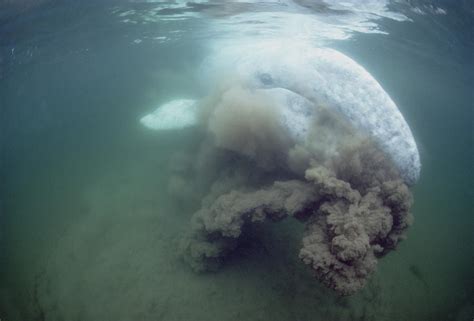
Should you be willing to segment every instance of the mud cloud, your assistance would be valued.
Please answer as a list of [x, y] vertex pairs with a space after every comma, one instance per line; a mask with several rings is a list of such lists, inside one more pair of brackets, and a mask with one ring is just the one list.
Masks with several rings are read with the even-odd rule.
[[201, 144], [188, 157], [188, 165], [175, 173], [171, 181], [187, 188], [174, 188], [174, 193], [194, 191], [202, 201], [200, 209], [193, 214], [188, 233], [183, 238], [181, 244], [182, 257], [196, 271], [217, 270], [229, 254], [237, 248], [249, 226], [262, 223], [267, 220], [276, 222], [291, 217], [300, 221], [306, 226], [299, 253], [295, 253], [323, 284], [343, 295], [353, 294], [363, 287], [376, 268], [378, 259], [397, 247], [412, 221], [410, 211], [412, 195], [392, 162], [371, 139], [353, 128], [340, 116], [321, 106], [311, 103], [311, 115], [306, 139], [299, 141], [281, 119], [283, 109], [278, 106], [280, 102], [263, 90], [253, 90], [239, 83], [229, 83], [201, 101], [200, 129], [202, 133]]

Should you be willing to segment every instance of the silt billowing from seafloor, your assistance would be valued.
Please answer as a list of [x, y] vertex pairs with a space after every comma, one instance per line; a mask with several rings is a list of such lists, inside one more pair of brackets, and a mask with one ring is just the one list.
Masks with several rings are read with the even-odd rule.
[[[196, 271], [215, 270], [239, 244], [246, 229], [267, 220], [280, 221], [290, 216], [306, 224], [299, 257], [322, 283], [343, 295], [351, 294], [362, 288], [377, 266], [377, 260], [396, 247], [413, 219], [410, 211], [412, 197], [409, 187], [418, 179], [420, 167], [418, 152], [410, 130], [396, 106], [371, 75], [349, 58], [333, 50], [304, 47], [287, 50], [284, 45], [272, 43], [245, 49], [223, 50], [204, 64], [208, 74], [209, 94], [195, 103], [187, 100], [183, 110], [194, 113], [195, 130], [200, 139], [194, 151], [182, 151], [176, 158], [169, 189], [176, 197], [201, 199], [201, 208], [193, 214], [189, 230], [180, 244], [184, 260]], [[154, 116], [146, 116], [141, 122], [148, 127], [159, 130], [167, 110], [158, 109]], [[275, 64], [279, 52], [285, 56]]]

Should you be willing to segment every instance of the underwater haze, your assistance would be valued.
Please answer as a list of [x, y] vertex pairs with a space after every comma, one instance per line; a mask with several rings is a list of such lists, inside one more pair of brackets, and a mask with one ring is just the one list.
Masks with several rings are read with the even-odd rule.
[[[0, 321], [104, 320], [223, 321], [437, 320], [470, 321], [474, 318], [474, 7], [472, 1], [424, 0], [291, 0], [205, 1], [114, 0], [88, 1], [50, 0], [0, 0]], [[323, 63], [308, 55], [308, 63], [320, 72], [319, 84], [305, 81], [313, 76], [298, 55], [317, 52]], [[400, 127], [402, 142], [387, 140], [382, 129]], [[372, 106], [365, 115], [360, 108], [348, 118], [345, 94], [355, 106]], [[196, 99], [196, 118], [177, 113]], [[168, 107], [170, 118], [151, 117], [159, 106]], [[360, 125], [373, 120], [383, 132]], [[365, 77], [347, 77], [349, 68]], [[363, 92], [370, 87], [381, 97]], [[332, 109], [331, 101], [344, 102]]]

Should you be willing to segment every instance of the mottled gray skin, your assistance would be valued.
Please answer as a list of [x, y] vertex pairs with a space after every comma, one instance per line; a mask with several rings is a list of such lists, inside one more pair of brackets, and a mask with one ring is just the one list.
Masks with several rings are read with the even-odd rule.
[[[421, 166], [417, 145], [406, 121], [393, 101], [371, 74], [353, 60], [338, 51], [328, 48], [319, 48], [288, 42], [266, 42], [257, 44], [243, 45], [219, 50], [216, 55], [210, 57], [204, 65], [205, 74], [212, 78], [214, 74], [223, 74], [218, 70], [228, 70], [231, 75], [250, 88], [260, 89], [283, 88], [299, 95], [317, 106], [324, 106], [344, 116], [349, 123], [372, 138], [391, 159], [408, 185], [414, 185], [419, 178]], [[304, 101], [302, 100], [296, 104], [303, 105]], [[288, 123], [294, 123], [289, 118]]]

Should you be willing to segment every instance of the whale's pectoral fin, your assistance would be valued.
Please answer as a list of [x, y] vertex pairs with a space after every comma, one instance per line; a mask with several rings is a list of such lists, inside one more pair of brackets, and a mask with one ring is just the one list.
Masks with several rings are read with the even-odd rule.
[[168, 130], [181, 129], [194, 126], [197, 124], [197, 116], [198, 104], [196, 100], [188, 99], [177, 99], [168, 102], [158, 107], [156, 110], [140, 119], [140, 123], [147, 128], [154, 130]]

